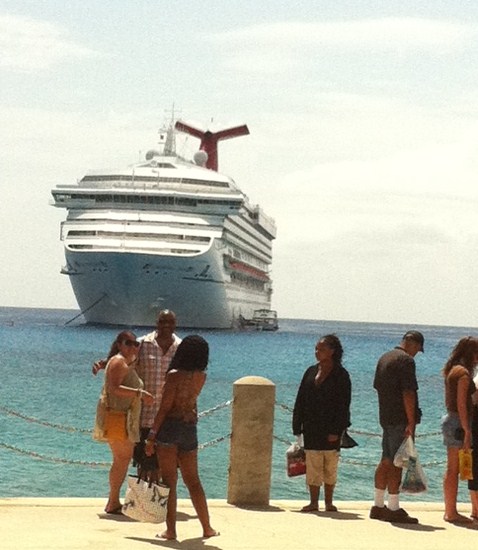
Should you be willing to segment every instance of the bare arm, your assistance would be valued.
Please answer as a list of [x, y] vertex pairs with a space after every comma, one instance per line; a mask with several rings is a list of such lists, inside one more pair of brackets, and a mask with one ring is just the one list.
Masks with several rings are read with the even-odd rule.
[[410, 436], [414, 437], [415, 432], [416, 414], [416, 392], [413, 390], [407, 390], [403, 392], [403, 403], [407, 418], [407, 425], [404, 436]]
[[148, 436], [148, 440], [153, 439], [159, 430], [167, 415], [173, 406], [177, 388], [178, 378], [173, 371], [167, 374], [163, 390], [160, 407], [157, 413], [150, 431], [150, 436]]

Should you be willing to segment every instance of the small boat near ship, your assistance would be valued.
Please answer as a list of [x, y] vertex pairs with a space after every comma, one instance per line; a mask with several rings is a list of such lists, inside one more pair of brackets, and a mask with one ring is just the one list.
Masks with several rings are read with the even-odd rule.
[[239, 320], [239, 325], [242, 330], [273, 331], [275, 331], [279, 328], [277, 312], [275, 310], [265, 309], [258, 309], [253, 312], [252, 318], [248, 319], [241, 316]]
[[[271, 305], [272, 285], [271, 271], [272, 257], [272, 243], [276, 236], [276, 223], [257, 205], [253, 205], [230, 177], [218, 171], [218, 141], [250, 134], [246, 125], [214, 131], [210, 129], [203, 130], [183, 121], [172, 122], [166, 129], [162, 151], [154, 149], [147, 152], [143, 161], [127, 167], [90, 171], [75, 184], [59, 184], [52, 191], [54, 207], [67, 209], [67, 219], [61, 223], [61, 239], [64, 245], [66, 264], [61, 271], [69, 277], [82, 314], [88, 323], [135, 326], [154, 326], [158, 310], [166, 308], [175, 311], [181, 328], [223, 329], [238, 327], [241, 318], [254, 320], [255, 311], [268, 311]], [[182, 132], [201, 140], [193, 160], [186, 160], [176, 153], [176, 132]]]

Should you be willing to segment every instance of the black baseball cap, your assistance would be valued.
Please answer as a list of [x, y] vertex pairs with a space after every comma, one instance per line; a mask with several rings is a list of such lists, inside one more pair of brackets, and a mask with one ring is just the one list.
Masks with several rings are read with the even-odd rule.
[[420, 344], [421, 346], [421, 351], [424, 352], [424, 337], [422, 333], [418, 331], [414, 330], [409, 330], [411, 331], [407, 331], [403, 337], [403, 340], [411, 340], [416, 342]]

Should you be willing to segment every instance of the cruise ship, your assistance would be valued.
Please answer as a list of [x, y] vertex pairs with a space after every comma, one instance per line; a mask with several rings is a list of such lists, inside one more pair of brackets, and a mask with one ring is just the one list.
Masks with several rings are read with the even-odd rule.
[[[240, 319], [252, 317], [254, 310], [271, 308], [272, 281], [271, 277], [272, 243], [276, 236], [275, 222], [259, 206], [252, 204], [231, 178], [218, 172], [218, 141], [250, 134], [246, 125], [215, 131], [201, 129], [194, 125], [179, 120], [167, 126], [162, 147], [147, 152], [143, 161], [125, 168], [90, 171], [76, 184], [56, 186], [52, 191], [53, 205], [67, 210], [66, 220], [61, 223], [60, 237], [64, 244], [66, 264], [60, 272], [68, 275], [80, 309], [87, 323], [130, 326], [154, 326], [158, 311], [165, 308], [174, 310], [181, 328], [225, 329], [238, 327]], [[176, 135], [178, 131], [200, 139], [199, 148], [190, 161], [176, 153]]]

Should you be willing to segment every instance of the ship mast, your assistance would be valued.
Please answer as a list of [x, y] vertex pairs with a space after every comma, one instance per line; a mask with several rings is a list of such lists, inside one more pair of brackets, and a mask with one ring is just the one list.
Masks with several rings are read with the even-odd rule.
[[[173, 104], [170, 113], [171, 115], [169, 125], [163, 127], [163, 130], [160, 130], [161, 138], [161, 142], [163, 139], [163, 134], [166, 133], [164, 140], [163, 152], [163, 156], [176, 156], [176, 144], [174, 128], [174, 122], [176, 113], [174, 103]], [[168, 111], [165, 112], [168, 113]]]
[[201, 140], [200, 149], [206, 152], [208, 159], [207, 157], [206, 167], [217, 172], [218, 168], [218, 141], [228, 139], [250, 134], [247, 125], [238, 126], [225, 129], [216, 132], [212, 132], [209, 130], [201, 130], [192, 126], [189, 124], [182, 121], [178, 120], [175, 126], [176, 130], [186, 133]]

